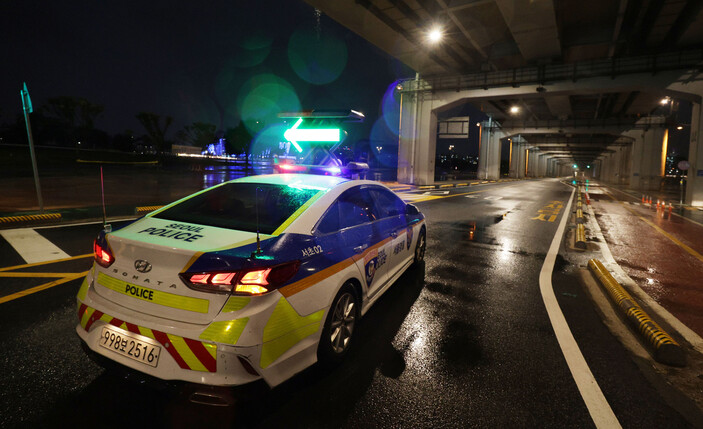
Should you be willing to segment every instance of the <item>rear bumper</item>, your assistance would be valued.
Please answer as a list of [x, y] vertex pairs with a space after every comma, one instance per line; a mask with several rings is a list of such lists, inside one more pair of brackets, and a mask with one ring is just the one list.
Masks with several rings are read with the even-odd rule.
[[[200, 325], [180, 322], [148, 315], [128, 309], [101, 296], [93, 288], [93, 278], [90, 272], [77, 295], [77, 333], [87, 348], [93, 353], [129, 369], [166, 381], [180, 381], [212, 386], [238, 386], [262, 379], [272, 388], [316, 362], [322, 315], [322, 311], [306, 317], [298, 316], [282, 295], [274, 293], [222, 312], [210, 325]], [[135, 360], [100, 345], [104, 325], [126, 337], [161, 348], [157, 366], [153, 367], [143, 362]]]

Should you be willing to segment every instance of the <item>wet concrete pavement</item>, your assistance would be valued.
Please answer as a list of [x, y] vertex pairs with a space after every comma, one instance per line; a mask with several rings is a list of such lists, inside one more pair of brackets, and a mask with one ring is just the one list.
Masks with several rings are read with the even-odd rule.
[[[359, 342], [340, 366], [329, 368], [316, 365], [271, 391], [260, 382], [231, 390], [233, 406], [212, 408], [187, 401], [188, 388], [162, 388], [104, 371], [82, 354], [75, 332], [75, 298], [80, 279], [0, 305], [0, 427], [52, 427], [75, 426], [124, 427], [137, 424], [152, 427], [486, 427], [593, 427], [593, 422], [558, 345], [539, 290], [538, 275], [572, 189], [556, 181], [546, 180], [484, 185], [453, 190], [448, 195], [416, 203], [428, 218], [428, 248], [425, 265], [406, 272], [361, 321]], [[574, 265], [569, 250], [562, 247], [553, 276], [554, 292], [584, 356], [622, 427], [688, 427], [693, 424], [668, 405], [602, 322], [579, 282], [579, 267]], [[100, 224], [35, 230], [73, 256], [87, 253]], [[88, 258], [49, 266], [37, 266], [14, 271], [84, 271], [91, 265]], [[22, 258], [0, 239], [1, 266], [22, 265]], [[37, 279], [1, 278], [3, 287], [14, 291], [46, 280]], [[562, 208], [553, 223], [538, 215], [546, 206]]]
[[625, 271], [647, 294], [700, 336], [703, 335], [703, 226], [665, 210], [657, 210], [656, 204], [647, 205], [633, 199], [624, 194], [605, 187], [591, 185], [589, 191], [594, 212], [611, 252], [618, 263]]

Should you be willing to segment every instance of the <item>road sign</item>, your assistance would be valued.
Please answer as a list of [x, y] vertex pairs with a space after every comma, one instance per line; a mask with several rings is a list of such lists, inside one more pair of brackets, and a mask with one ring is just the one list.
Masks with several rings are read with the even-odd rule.
[[299, 128], [303, 120], [302, 118], [299, 118], [297, 122], [289, 129], [284, 132], [284, 138], [289, 141], [301, 153], [302, 149], [298, 144], [299, 141], [310, 142], [325, 142], [336, 143], [341, 140], [341, 130], [338, 128]]

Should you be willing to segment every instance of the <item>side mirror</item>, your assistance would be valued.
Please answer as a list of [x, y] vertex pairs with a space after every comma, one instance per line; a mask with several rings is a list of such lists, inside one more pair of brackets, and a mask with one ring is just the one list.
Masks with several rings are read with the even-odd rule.
[[406, 205], [406, 209], [405, 211], [406, 215], [417, 215], [420, 213], [416, 206], [415, 206], [412, 204], [408, 204]]

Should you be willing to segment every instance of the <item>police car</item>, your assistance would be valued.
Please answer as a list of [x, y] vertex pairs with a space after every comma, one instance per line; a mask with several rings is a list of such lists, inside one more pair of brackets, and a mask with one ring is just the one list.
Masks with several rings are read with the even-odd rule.
[[249, 177], [227, 182], [181, 199], [118, 230], [101, 232], [94, 242], [94, 263], [77, 294], [78, 318], [77, 333], [89, 350], [120, 364], [164, 380], [176, 380], [213, 385], [238, 385], [262, 379], [273, 387], [321, 359], [340, 360], [354, 343], [357, 321], [411, 264], [423, 261], [426, 244], [425, 218], [414, 205], [405, 203], [386, 187], [373, 181], [351, 181], [340, 177], [288, 174]]

